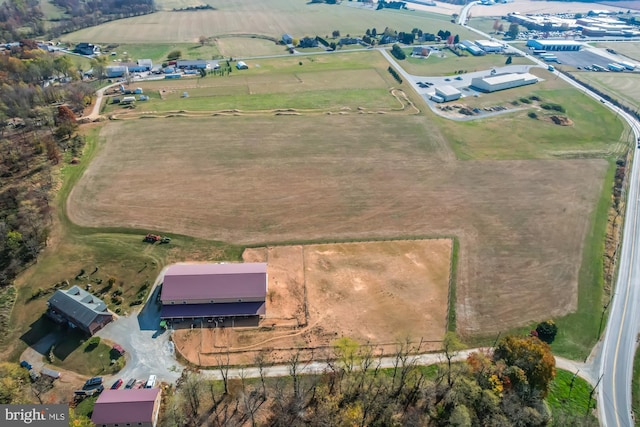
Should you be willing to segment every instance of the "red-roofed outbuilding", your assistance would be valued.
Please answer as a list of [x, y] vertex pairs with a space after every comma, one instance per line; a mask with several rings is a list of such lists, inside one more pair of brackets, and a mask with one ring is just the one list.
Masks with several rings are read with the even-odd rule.
[[157, 388], [143, 388], [139, 389], [104, 390], [96, 401], [91, 418], [92, 422], [98, 427], [133, 426], [152, 427], [156, 427], [158, 419], [161, 397], [161, 389]]

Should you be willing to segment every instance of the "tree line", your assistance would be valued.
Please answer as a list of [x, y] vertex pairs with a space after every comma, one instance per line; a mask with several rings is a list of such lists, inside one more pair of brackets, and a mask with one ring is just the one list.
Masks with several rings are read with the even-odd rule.
[[[79, 80], [79, 74], [68, 57], [57, 55], [38, 49], [32, 40], [26, 40], [19, 46], [13, 47], [9, 53], [0, 57], [0, 292], [4, 292], [18, 273], [31, 263], [36, 261], [39, 253], [46, 245], [52, 218], [52, 208], [51, 203], [56, 184], [51, 167], [66, 159], [70, 161], [81, 154], [84, 143], [83, 137], [76, 134], [77, 125], [76, 116], [86, 106], [91, 103], [94, 91], [92, 86]], [[6, 326], [6, 313], [0, 312], [0, 327]]]
[[47, 25], [39, 0], [7, 0], [0, 4], [0, 42], [13, 42], [25, 38], [32, 38], [42, 36], [57, 37], [62, 34], [97, 25], [109, 21], [151, 13], [155, 11], [154, 0], [51, 0], [53, 4], [64, 10], [64, 16]]
[[229, 378], [228, 355], [220, 355], [218, 365], [221, 381], [208, 380], [195, 370], [185, 370], [175, 388], [171, 387], [164, 395], [164, 411], [160, 424], [167, 427], [194, 426], [264, 425], [269, 426], [478, 426], [597, 426], [597, 420], [588, 412], [578, 417], [561, 411], [553, 416], [545, 402], [551, 382], [555, 376], [555, 361], [548, 345], [534, 336], [507, 336], [500, 340], [493, 351], [472, 353], [462, 364], [453, 362], [461, 346], [454, 334], [450, 333], [445, 337], [443, 363], [429, 367], [419, 366], [413, 354], [420, 351], [420, 344], [412, 345], [407, 342], [398, 344], [392, 368], [383, 368], [375, 347], [360, 344], [348, 338], [341, 338], [335, 344], [329, 369], [320, 375], [301, 375], [308, 362], [302, 360], [299, 353], [292, 353], [287, 362], [289, 377], [269, 378], [265, 376], [264, 356], [259, 355], [255, 361], [259, 374], [259, 379], [246, 378], [241, 369], [239, 378]]

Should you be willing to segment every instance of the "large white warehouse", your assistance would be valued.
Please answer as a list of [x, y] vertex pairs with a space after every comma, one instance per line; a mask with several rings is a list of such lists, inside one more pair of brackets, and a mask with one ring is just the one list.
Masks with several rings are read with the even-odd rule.
[[457, 89], [452, 86], [448, 85], [444, 85], [436, 87], [435, 92], [438, 97], [442, 98], [444, 102], [456, 100], [461, 97], [461, 92]]
[[481, 77], [476, 77], [472, 79], [471, 86], [483, 92], [492, 92], [537, 83], [539, 78], [529, 73], [509, 73], [507, 74], [503, 74]]

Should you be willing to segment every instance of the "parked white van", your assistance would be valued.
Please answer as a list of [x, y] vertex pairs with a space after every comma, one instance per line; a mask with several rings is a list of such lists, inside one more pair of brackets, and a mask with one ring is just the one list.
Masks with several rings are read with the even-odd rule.
[[145, 388], [152, 388], [155, 386], [156, 380], [156, 375], [150, 375], [147, 382], [146, 383]]

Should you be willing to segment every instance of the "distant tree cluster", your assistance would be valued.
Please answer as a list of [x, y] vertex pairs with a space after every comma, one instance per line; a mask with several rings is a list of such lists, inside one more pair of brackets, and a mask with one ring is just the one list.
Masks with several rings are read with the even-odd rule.
[[391, 50], [391, 52], [395, 58], [399, 60], [403, 60], [406, 58], [406, 54], [398, 44], [394, 44]]
[[26, 37], [32, 37], [42, 34], [44, 30], [43, 14], [41, 10], [39, 0], [6, 0], [0, 3], [0, 41], [6, 42], [17, 41]]
[[378, 3], [377, 10], [380, 10], [385, 8], [394, 9], [406, 9], [406, 2], [400, 1], [391, 1], [379, 0]]
[[173, 11], [192, 11], [211, 10], [215, 10], [217, 9], [208, 4], [204, 4], [206, 5], [191, 6], [183, 8], [174, 8]]

